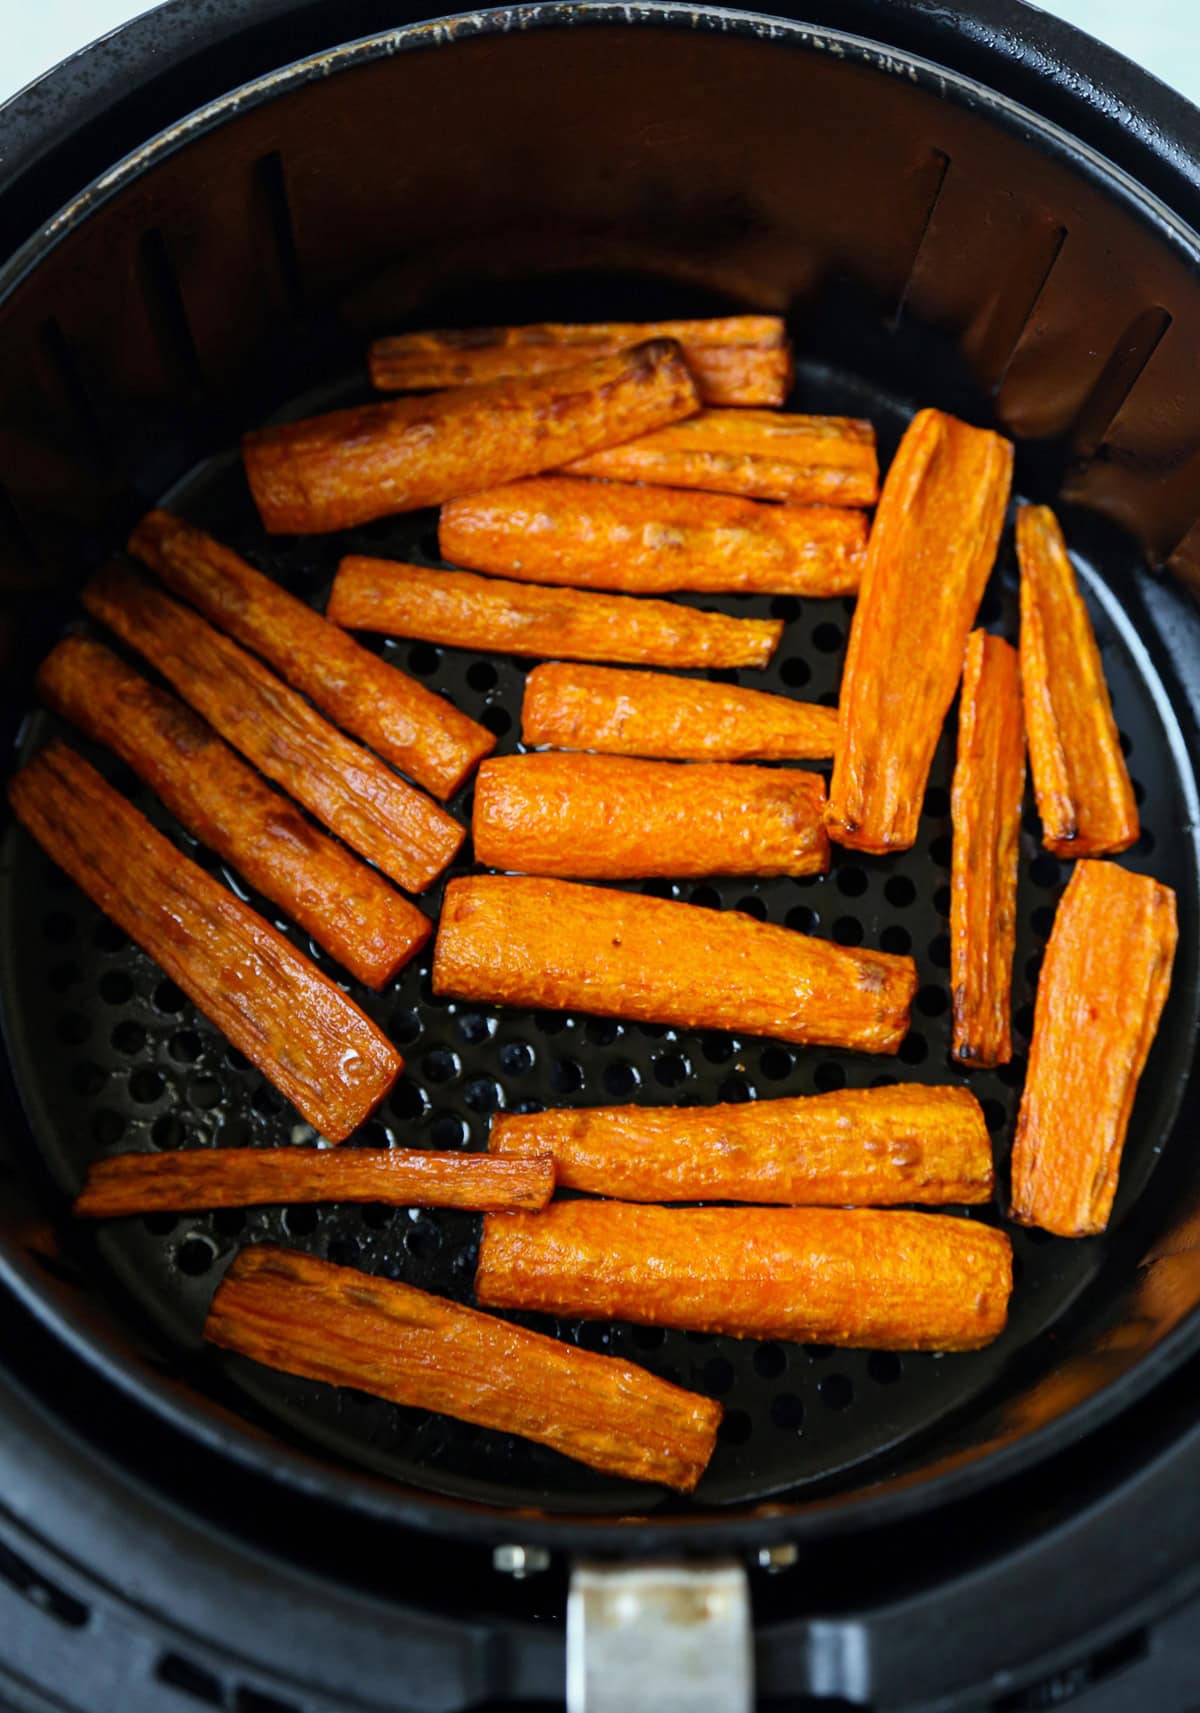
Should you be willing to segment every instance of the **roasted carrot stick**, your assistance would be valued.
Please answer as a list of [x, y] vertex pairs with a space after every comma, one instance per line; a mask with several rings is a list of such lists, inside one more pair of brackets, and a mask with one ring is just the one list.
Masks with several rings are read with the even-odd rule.
[[565, 467], [571, 474], [735, 494], [762, 500], [841, 506], [870, 506], [876, 502], [878, 477], [874, 430], [870, 422], [844, 417], [795, 415], [773, 410], [706, 410], [689, 419], [578, 460]]
[[887, 475], [871, 535], [863, 581], [852, 624], [840, 695], [840, 732], [826, 816], [832, 838], [851, 847], [881, 853], [910, 847], [914, 842], [929, 770], [941, 729], [961, 673], [966, 640], [995, 555], [1011, 483], [1012, 445], [997, 435], [972, 428], [937, 410], [923, 410], [913, 418]]
[[163, 970], [329, 1141], [341, 1141], [363, 1122], [395, 1081], [404, 1063], [379, 1030], [345, 994], [248, 907], [183, 855], [75, 752], [56, 743], [45, 750], [11, 780], [7, 791], [14, 813], [45, 851]]
[[261, 656], [337, 723], [441, 799], [453, 794], [496, 743], [491, 733], [411, 677], [383, 661], [204, 532], [162, 510], [143, 517], [128, 546], [176, 594], [193, 604], [215, 625]]
[[370, 404], [248, 434], [242, 443], [246, 474], [265, 527], [276, 534], [329, 531], [448, 500], [458, 495], [548, 469], [693, 413], [700, 402], [676, 341], [663, 339], [640, 344], [542, 376], [502, 380], [430, 397]]
[[740, 316], [706, 320], [679, 320], [644, 323], [552, 324], [407, 334], [375, 341], [369, 352], [371, 380], [378, 389], [396, 391], [441, 389], [557, 370], [588, 357], [610, 356], [642, 340], [669, 338], [679, 342], [704, 402], [722, 405], [780, 405], [792, 384], [792, 354], [782, 317]]
[[1067, 1237], [1090, 1236], [1106, 1228], [1113, 1204], [1127, 1128], [1136, 1092], [1167, 996], [1177, 938], [1176, 901], [1172, 888], [1109, 864], [1085, 859], [1075, 867], [1056, 914], [1039, 981], [1028, 1070], [1015, 1137], [1012, 1167], [1012, 1218]]
[[86, 585], [82, 599], [87, 611], [145, 657], [226, 740], [348, 843], [408, 890], [418, 892], [429, 886], [454, 856], [465, 835], [461, 826], [426, 796], [393, 773], [373, 755], [343, 735], [250, 654], [139, 576], [113, 565]]
[[710, 1459], [723, 1410], [717, 1402], [685, 1391], [629, 1364], [577, 1348], [411, 1287], [263, 1244], [241, 1250], [216, 1292], [204, 1331], [207, 1340], [271, 1367], [531, 1439], [607, 1473], [691, 1491]]
[[974, 1221], [924, 1213], [816, 1208], [662, 1208], [611, 1201], [554, 1202], [541, 1214], [507, 1213], [486, 1215], [474, 1288], [481, 1304], [593, 1318], [611, 1318], [747, 1337], [893, 1349], [969, 1350], [986, 1345], [1003, 1330], [1012, 1281], [1011, 1245], [1005, 1233]]
[[311, 825], [287, 799], [270, 787], [228, 747], [205, 721], [168, 693], [153, 687], [102, 644], [80, 637], [67, 637], [43, 662], [36, 681], [44, 701], [90, 736], [111, 748], [158, 794], [172, 814], [235, 868], [261, 893], [286, 911], [357, 978], [374, 988], [380, 988], [425, 944], [433, 929], [428, 919], [379, 875]]
[[708, 1200], [832, 1206], [983, 1202], [990, 1199], [994, 1180], [991, 1147], [980, 1105], [966, 1089], [915, 1084], [700, 1108], [630, 1106], [497, 1115], [492, 1122], [488, 1148], [497, 1155], [532, 1158], [552, 1155], [559, 1185], [628, 1201], [653, 1202]]
[[951, 912], [951, 988], [953, 1004], [953, 1058], [975, 1067], [1008, 1063], [1012, 1056], [1010, 1026], [1011, 969], [1015, 942], [1020, 821], [1025, 769], [1018, 653], [1005, 641], [976, 629], [967, 643], [959, 716], [958, 749], [952, 796], [953, 832]]
[[859, 587], [868, 528], [861, 512], [826, 507], [780, 506], [735, 497], [557, 475], [537, 477], [475, 493], [444, 505], [438, 523], [441, 556], [466, 568], [526, 581], [658, 594], [680, 591], [776, 593], [821, 597], [851, 593]]
[[1021, 506], [1017, 513], [1017, 544], [1021, 575], [1020, 663], [1031, 769], [1045, 847], [1061, 857], [1084, 857], [1124, 851], [1140, 836], [1138, 810], [1120, 745], [1098, 647], [1057, 520], [1048, 507]]
[[546, 655], [688, 667], [764, 667], [782, 636], [783, 621], [734, 618], [673, 603], [567, 589], [550, 589], [462, 573], [352, 556], [341, 560], [326, 614], [336, 624], [468, 648], [526, 655]]
[[540, 1211], [554, 1194], [554, 1164], [547, 1154], [518, 1161], [496, 1159], [488, 1155], [406, 1150], [283, 1148], [231, 1148], [124, 1154], [93, 1162], [73, 1210], [78, 1216], [113, 1217], [157, 1211], [190, 1211], [280, 1203], [371, 1202], [397, 1206], [439, 1206], [484, 1211], [520, 1208]]
[[818, 759], [833, 756], [838, 726], [837, 710], [753, 690], [662, 674], [555, 662], [536, 666], [526, 677], [522, 715], [524, 744], [681, 760], [745, 761]]
[[774, 1036], [783, 1040], [894, 1054], [905, 1034], [917, 976], [912, 959], [839, 946], [741, 914], [556, 880], [491, 876], [458, 878], [447, 886], [435, 950], [433, 985], [438, 994], [500, 1004], [579, 1010], [646, 1021]]
[[799, 771], [709, 763], [690, 765], [609, 756], [544, 754], [494, 758], [482, 765], [476, 785], [472, 831], [476, 860], [490, 867], [539, 875], [614, 879], [721, 874], [804, 875], [826, 872], [830, 850], [822, 819], [826, 784], [820, 775]]

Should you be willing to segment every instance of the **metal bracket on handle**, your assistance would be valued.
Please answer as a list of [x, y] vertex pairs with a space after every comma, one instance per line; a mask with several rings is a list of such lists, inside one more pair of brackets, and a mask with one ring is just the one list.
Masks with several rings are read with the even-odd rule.
[[572, 1571], [567, 1610], [567, 1713], [753, 1713], [753, 1636], [748, 1578], [742, 1565], [729, 1559], [692, 1566], [682, 1561], [635, 1566], [580, 1564]]

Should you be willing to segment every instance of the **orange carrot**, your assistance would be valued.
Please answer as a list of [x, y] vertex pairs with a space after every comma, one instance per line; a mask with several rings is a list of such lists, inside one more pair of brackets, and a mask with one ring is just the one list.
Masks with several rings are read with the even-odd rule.
[[805, 875], [828, 870], [829, 846], [822, 819], [826, 785], [820, 775], [798, 771], [704, 763], [689, 766], [611, 756], [542, 754], [493, 758], [480, 769], [474, 800], [473, 836], [476, 860], [491, 867], [530, 874], [613, 879], [720, 874]]
[[467, 568], [524, 581], [657, 594], [681, 591], [775, 593], [820, 597], [851, 593], [859, 588], [868, 530], [862, 513], [823, 506], [777, 506], [738, 497], [561, 476], [538, 477], [474, 493], [443, 506], [438, 527], [441, 556]]
[[548, 469], [693, 413], [700, 402], [677, 343], [663, 338], [540, 376], [502, 380], [430, 397], [369, 404], [247, 434], [242, 444], [246, 474], [265, 527], [276, 534], [329, 531], [441, 502], [459, 495]]
[[95, 903], [129, 935], [328, 1140], [338, 1142], [363, 1123], [399, 1075], [404, 1062], [377, 1028], [342, 991], [242, 902], [185, 857], [75, 752], [57, 743], [43, 751], [8, 783], [9, 800], [16, 816], [47, 853]]
[[1176, 902], [1172, 888], [1107, 863], [1084, 859], [1074, 869], [1056, 915], [1039, 981], [1028, 1070], [1017, 1126], [1012, 1163], [1012, 1219], [1068, 1237], [1091, 1235], [1105, 1230], [1113, 1204], [1130, 1112], [1169, 989], [1177, 937]]
[[883, 1053], [896, 1053], [907, 1029], [916, 976], [912, 959], [838, 946], [745, 915], [558, 880], [494, 877], [461, 877], [447, 886], [435, 949], [433, 984], [438, 994], [490, 1003], [583, 1011], [692, 1028], [711, 1028]]
[[976, 1203], [990, 1200], [993, 1184], [992, 1152], [980, 1105], [966, 1089], [913, 1084], [708, 1107], [627, 1107], [553, 1110], [534, 1114], [499, 1114], [492, 1120], [489, 1148], [496, 1155], [528, 1158], [552, 1155], [559, 1185], [633, 1202], [736, 1201], [801, 1205], [878, 1206], [901, 1203]]
[[554, 1194], [554, 1165], [547, 1154], [511, 1162], [484, 1155], [441, 1151], [248, 1147], [123, 1154], [93, 1162], [73, 1210], [78, 1216], [114, 1217], [158, 1211], [184, 1211], [321, 1202], [369, 1202], [402, 1207], [448, 1207], [484, 1211], [521, 1208], [540, 1211]]
[[1021, 672], [1031, 769], [1045, 847], [1061, 857], [1084, 857], [1124, 851], [1140, 836], [1138, 810], [1120, 745], [1098, 647], [1057, 520], [1048, 507], [1021, 506], [1017, 514], [1017, 542], [1021, 573]]
[[351, 556], [342, 560], [330, 597], [327, 616], [337, 624], [466, 648], [525, 655], [545, 655], [687, 667], [764, 667], [782, 636], [783, 621], [734, 618], [673, 603], [566, 589], [549, 589], [468, 574]]
[[740, 316], [707, 320], [680, 320], [643, 323], [555, 324], [414, 333], [377, 340], [369, 350], [371, 380], [378, 389], [396, 391], [441, 389], [557, 370], [587, 358], [614, 354], [644, 339], [677, 339], [704, 401], [714, 405], [780, 405], [792, 384], [792, 354], [782, 317]]
[[406, 783], [369, 752], [342, 735], [257, 660], [190, 611], [136, 575], [115, 566], [100, 573], [83, 591], [84, 607], [166, 676], [178, 691], [231, 744], [353, 848], [410, 891], [419, 892], [432, 883], [455, 855], [465, 835], [460, 825], [422, 793]]
[[952, 803], [954, 829], [951, 906], [951, 987], [953, 1002], [953, 1057], [963, 1064], [992, 1067], [1011, 1060], [1010, 1012], [1011, 970], [1015, 941], [1020, 820], [1025, 771], [1019, 663], [1016, 651], [1002, 640], [977, 629], [969, 638], [965, 658]]
[[68, 636], [43, 662], [36, 683], [45, 702], [92, 738], [109, 746], [151, 787], [181, 823], [240, 872], [259, 892], [281, 907], [362, 982], [380, 988], [427, 942], [433, 927], [427, 918], [371, 869], [313, 827], [288, 800], [270, 787], [218, 737], [207, 723], [171, 695], [151, 685], [99, 642]]
[[271, 1367], [336, 1386], [354, 1387], [399, 1404], [432, 1411], [534, 1440], [606, 1473], [692, 1491], [711, 1456], [722, 1413], [720, 1404], [667, 1383], [630, 1364], [577, 1348], [412, 1287], [266, 1245], [242, 1249], [215, 1294], [205, 1328], [207, 1340]]
[[486, 1215], [475, 1284], [478, 1301], [487, 1306], [596, 1318], [610, 1318], [746, 1337], [892, 1349], [970, 1350], [991, 1342], [1004, 1328], [1011, 1285], [1011, 1245], [1005, 1233], [971, 1220], [911, 1212], [814, 1208], [664, 1208], [610, 1201], [554, 1202], [541, 1214], [507, 1213]]
[[834, 754], [838, 720], [835, 709], [754, 690], [651, 672], [551, 663], [536, 666], [525, 678], [522, 736], [525, 745], [686, 760], [740, 761], [821, 759]]
[[844, 417], [798, 415], [766, 410], [706, 410], [689, 419], [578, 460], [565, 467], [570, 474], [736, 494], [761, 500], [842, 506], [871, 506], [876, 502], [878, 477], [874, 430], [870, 422]]
[[914, 416], [888, 473], [870, 539], [862, 586], [852, 624], [840, 695], [840, 731], [826, 816], [832, 837], [845, 845], [881, 854], [913, 845], [928, 775], [941, 728], [961, 673], [966, 640], [996, 552], [1011, 480], [1012, 445], [997, 435], [972, 428], [934, 409]]
[[258, 654], [337, 723], [441, 799], [452, 795], [495, 744], [493, 735], [409, 675], [384, 662], [210, 536], [164, 511], [153, 511], [141, 520], [128, 546], [177, 595], [192, 603], [215, 625]]

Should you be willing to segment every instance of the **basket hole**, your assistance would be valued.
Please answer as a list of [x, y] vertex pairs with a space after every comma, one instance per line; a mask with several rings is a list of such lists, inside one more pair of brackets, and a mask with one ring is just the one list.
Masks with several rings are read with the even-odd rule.
[[70, 1075], [70, 1084], [75, 1093], [84, 1097], [94, 1096], [102, 1089], [107, 1079], [107, 1074], [101, 1067], [90, 1061], [83, 1061], [73, 1066]]
[[555, 1036], [561, 1033], [567, 1026], [569, 1018], [567, 1013], [559, 1011], [545, 1011], [535, 1015], [534, 1019], [535, 1025], [543, 1035]]
[[701, 1051], [706, 1061], [713, 1064], [727, 1063], [736, 1050], [734, 1039], [727, 1035], [710, 1032], [702, 1036]]
[[944, 787], [930, 784], [926, 790], [923, 802], [922, 812], [926, 817], [941, 819], [949, 814], [951, 806], [950, 795]]
[[358, 1240], [352, 1236], [340, 1235], [331, 1239], [327, 1248], [327, 1259], [335, 1265], [356, 1268], [360, 1265], [362, 1258], [362, 1248]]
[[944, 1014], [948, 1008], [949, 1001], [945, 988], [935, 985], [928, 985], [919, 989], [916, 998], [916, 1007], [924, 1016], [935, 1018]]
[[912, 937], [906, 929], [897, 925], [890, 925], [883, 930], [880, 939], [880, 946], [883, 951], [892, 955], [906, 955], [911, 951]]
[[1038, 886], [1046, 889], [1057, 888], [1061, 877], [1059, 860], [1051, 854], [1043, 851], [1033, 858], [1028, 867], [1029, 878]]
[[800, 600], [793, 596], [779, 595], [771, 598], [769, 606], [770, 616], [789, 622], [794, 622], [799, 618], [802, 610]]
[[467, 1126], [457, 1114], [443, 1114], [434, 1120], [430, 1128], [430, 1139], [434, 1146], [440, 1148], [450, 1148], [461, 1147], [467, 1140]]
[[993, 1135], [1004, 1128], [1007, 1118], [1005, 1107], [1001, 1102], [993, 1098], [987, 1098], [981, 1102], [986, 1126]]
[[202, 1077], [194, 1080], [190, 1085], [188, 1091], [188, 1102], [194, 1108], [201, 1111], [211, 1111], [219, 1105], [222, 1097], [222, 1088], [219, 1081], [212, 1077]]
[[167, 1150], [177, 1149], [183, 1140], [184, 1130], [182, 1122], [176, 1113], [164, 1113], [153, 1121], [150, 1132], [151, 1139], [156, 1148]]
[[780, 670], [780, 678], [785, 686], [795, 689], [803, 688], [809, 684], [812, 674], [807, 662], [802, 657], [789, 657], [783, 661]]
[[841, 1065], [831, 1061], [822, 1061], [814, 1068], [814, 1085], [818, 1092], [823, 1093], [833, 1092], [844, 1088], [846, 1084], [846, 1073]]
[[778, 1394], [771, 1399], [770, 1410], [771, 1419], [776, 1426], [787, 1431], [797, 1432], [802, 1428], [805, 1414], [803, 1401], [796, 1394], [786, 1392]]
[[395, 1209], [381, 1203], [364, 1204], [360, 1209], [360, 1216], [365, 1224], [372, 1230], [383, 1230], [392, 1224], [395, 1216]]
[[893, 1385], [902, 1378], [902, 1363], [899, 1354], [889, 1351], [874, 1351], [867, 1358], [867, 1373], [874, 1382], [881, 1385]]
[[235, 1072], [242, 1072], [251, 1069], [250, 1062], [242, 1052], [231, 1043], [226, 1043], [224, 1050], [225, 1061], [228, 1067]]
[[405, 1236], [404, 1242], [407, 1253], [415, 1259], [427, 1259], [436, 1254], [441, 1248], [443, 1239], [440, 1227], [431, 1220], [422, 1220], [411, 1225]]
[[933, 901], [935, 912], [943, 918], [949, 918], [952, 902], [952, 893], [949, 885], [943, 885], [934, 890]]
[[895, 908], [906, 908], [912, 905], [916, 897], [916, 888], [914, 882], [906, 875], [892, 875], [885, 881], [884, 892], [886, 900]]
[[760, 1067], [764, 1076], [775, 1081], [783, 1080], [790, 1075], [794, 1067], [794, 1057], [788, 1049], [779, 1045], [772, 1045], [765, 1048], [760, 1055]]
[[307, 1237], [315, 1231], [319, 1222], [319, 1214], [315, 1207], [307, 1205], [297, 1205], [286, 1208], [283, 1217], [283, 1225], [290, 1236]]
[[87, 1039], [91, 1032], [91, 1024], [89, 1019], [78, 1013], [66, 1013], [57, 1020], [56, 1033], [60, 1042], [68, 1046], [79, 1046]]
[[410, 672], [418, 676], [425, 677], [433, 675], [438, 669], [441, 663], [441, 650], [433, 644], [421, 642], [410, 647], [407, 654], [407, 665]]
[[831, 622], [824, 622], [815, 626], [812, 636], [813, 645], [822, 653], [835, 653], [843, 646], [844, 634], [841, 627]]
[[833, 940], [842, 946], [853, 947], [861, 945], [864, 937], [864, 931], [861, 923], [856, 917], [844, 916], [834, 920], [831, 931]]
[[735, 1372], [732, 1364], [726, 1358], [716, 1357], [706, 1362], [702, 1371], [702, 1382], [705, 1390], [712, 1396], [722, 1396], [734, 1386]]
[[127, 937], [117, 925], [106, 918], [96, 923], [92, 933], [92, 942], [96, 949], [109, 954], [114, 954], [126, 948], [130, 943]]
[[480, 722], [495, 736], [499, 737], [505, 735], [512, 727], [512, 717], [504, 707], [497, 705], [486, 707], [481, 713]]
[[820, 914], [813, 908], [806, 905], [797, 905], [789, 909], [785, 917], [785, 925], [796, 932], [813, 933], [820, 924]]
[[476, 660], [468, 667], [466, 675], [468, 686], [477, 692], [484, 693], [494, 688], [498, 681], [498, 675], [495, 667], [487, 660]]
[[615, 1043], [623, 1034], [623, 1027], [617, 1020], [609, 1018], [593, 1018], [586, 1023], [585, 1032], [587, 1041], [592, 1044], [606, 1047]]
[[849, 1407], [854, 1402], [854, 1387], [849, 1377], [839, 1373], [832, 1373], [823, 1377], [818, 1384], [818, 1391], [824, 1404], [831, 1409], [840, 1411]]
[[748, 1413], [739, 1409], [727, 1410], [718, 1431], [718, 1438], [722, 1443], [733, 1446], [742, 1446], [750, 1440], [752, 1433], [752, 1421]]
[[868, 878], [865, 872], [859, 867], [851, 865], [839, 868], [835, 871], [834, 878], [838, 890], [846, 897], [860, 897], [867, 891]]
[[1032, 912], [1030, 920], [1035, 933], [1044, 938], [1048, 937], [1053, 927], [1055, 912], [1054, 908], [1050, 906], [1039, 906]]
[[585, 1080], [582, 1066], [576, 1060], [567, 1057], [553, 1061], [550, 1070], [550, 1084], [556, 1092], [562, 1094], [575, 1092], [582, 1088]]
[[935, 967], [945, 970], [949, 969], [950, 963], [950, 941], [948, 935], [943, 934], [935, 937], [929, 944], [928, 955], [931, 962]]
[[492, 1114], [503, 1106], [503, 1095], [499, 1085], [493, 1078], [481, 1077], [468, 1082], [463, 1091], [464, 1104], [471, 1110], [482, 1115]]
[[724, 1079], [719, 1086], [718, 1091], [719, 1100], [728, 1103], [745, 1103], [753, 1098], [752, 1091], [744, 1078], [738, 1075], [733, 1075]]
[[[169, 1014], [175, 1014], [183, 1010], [187, 1004], [187, 997], [177, 985], [168, 978], [161, 981], [156, 987], [153, 998], [155, 1006], [159, 1011]], [[126, 997], [132, 992], [132, 983], [130, 983]]]
[[653, 1066], [655, 1080], [664, 1087], [675, 1088], [683, 1084], [691, 1074], [691, 1067], [687, 1059], [682, 1054], [668, 1054], [655, 1059]]
[[127, 1055], [136, 1055], [142, 1051], [146, 1043], [146, 1030], [139, 1024], [129, 1020], [124, 1020], [115, 1026], [111, 1034], [111, 1045], [118, 1051]]
[[632, 1341], [637, 1348], [644, 1351], [649, 1351], [661, 1348], [666, 1341], [667, 1333], [665, 1328], [658, 1326], [635, 1325], [632, 1329]]
[[721, 897], [715, 888], [709, 885], [700, 885], [692, 889], [689, 896], [692, 904], [703, 908], [718, 909], [721, 905]]
[[424, 1113], [427, 1103], [423, 1091], [415, 1084], [410, 1081], [401, 1080], [394, 1087], [389, 1099], [389, 1106], [394, 1115], [401, 1120], [410, 1121], [419, 1117]]
[[765, 904], [760, 897], [753, 895], [747, 895], [738, 900], [736, 906], [737, 910], [748, 915], [761, 922], [766, 920], [768, 912]]
[[103, 1108], [92, 1114], [90, 1125], [90, 1130], [93, 1140], [98, 1144], [105, 1147], [110, 1146], [120, 1141], [126, 1130], [126, 1121], [122, 1115], [111, 1109]]
[[199, 1277], [208, 1271], [216, 1257], [215, 1247], [206, 1239], [199, 1237], [189, 1237], [177, 1250], [175, 1257], [177, 1268], [189, 1277]]
[[996, 1074], [1001, 1082], [1007, 1087], [1014, 1089], [1020, 1089], [1024, 1082], [1026, 1067], [1026, 1059], [1020, 1055], [1014, 1055], [1012, 1059], [1007, 1063], [997, 1067]]
[[900, 1045], [898, 1056], [903, 1064], [916, 1065], [924, 1062], [929, 1057], [929, 1046], [925, 1037], [919, 1033], [911, 1031]]
[[640, 1085], [640, 1076], [635, 1066], [627, 1061], [621, 1061], [606, 1066], [603, 1073], [603, 1083], [606, 1092], [615, 1097], [622, 1098], [631, 1095]]
[[524, 1042], [514, 1041], [505, 1043], [500, 1049], [499, 1062], [502, 1071], [511, 1076], [520, 1076], [526, 1074], [533, 1068], [534, 1056], [532, 1048]]
[[169, 1056], [180, 1063], [190, 1064], [196, 1061], [201, 1051], [201, 1039], [194, 1031], [181, 1031], [171, 1038], [168, 1048]]
[[419, 1037], [422, 1031], [422, 1022], [418, 1013], [411, 1009], [404, 1009], [392, 1014], [389, 1025], [389, 1033], [393, 1041], [401, 1045], [411, 1043]]
[[105, 1002], [114, 1005], [124, 1005], [132, 999], [135, 985], [129, 975], [123, 971], [108, 971], [102, 975], [98, 984], [98, 990], [101, 997]]
[[930, 856], [935, 865], [942, 868], [949, 868], [952, 863], [952, 840], [950, 834], [940, 834], [932, 840], [929, 846]]
[[755, 1371], [762, 1379], [773, 1380], [779, 1378], [787, 1366], [786, 1353], [778, 1343], [761, 1343], [755, 1348], [752, 1360]]
[[224, 1208], [215, 1211], [213, 1215], [213, 1228], [219, 1235], [231, 1238], [241, 1235], [246, 1228], [248, 1220], [246, 1211], [239, 1208]]
[[421, 1063], [422, 1073], [428, 1081], [436, 1085], [448, 1083], [461, 1072], [461, 1060], [457, 1054], [446, 1048], [437, 1048], [424, 1055]]

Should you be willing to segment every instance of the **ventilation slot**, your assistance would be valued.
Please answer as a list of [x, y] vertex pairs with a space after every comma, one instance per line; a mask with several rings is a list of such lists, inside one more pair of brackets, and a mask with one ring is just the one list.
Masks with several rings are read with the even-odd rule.
[[1150, 1651], [1148, 1634], [1143, 1628], [1099, 1650], [1088, 1658], [1038, 1681], [1021, 1690], [998, 1699], [992, 1703], [993, 1713], [1039, 1713], [1073, 1699], [1100, 1682], [1145, 1660]]
[[159, 1681], [203, 1704], [218, 1707], [226, 1706], [222, 1685], [213, 1674], [177, 1653], [167, 1653], [160, 1658], [155, 1675]]
[[950, 158], [941, 150], [932, 150], [926, 160], [918, 170], [916, 177], [925, 190], [924, 211], [894, 312], [893, 325], [898, 324], [903, 316], [921, 252], [932, 224], [950, 164]]
[[1038, 225], [1031, 230], [1018, 252], [1013, 268], [999, 289], [969, 341], [975, 370], [981, 384], [995, 391], [1000, 385], [1068, 236], [1066, 228], [1058, 225]]
[[0, 1543], [0, 1577], [38, 1608], [61, 1623], [72, 1628], [80, 1628], [86, 1624], [89, 1616], [88, 1607], [42, 1576], [22, 1558]]
[[1167, 310], [1157, 306], [1146, 309], [1131, 322], [1114, 349], [1078, 414], [1070, 432], [1069, 441], [1071, 450], [1078, 458], [1088, 459], [1094, 456], [1111, 424], [1170, 327], [1173, 319]]
[[40, 328], [37, 338], [38, 349], [53, 386], [73, 416], [82, 442], [96, 470], [107, 475], [113, 468], [110, 441], [82, 375], [71, 345], [56, 319], [50, 317]]
[[163, 236], [157, 229], [149, 229], [138, 244], [137, 269], [148, 321], [161, 356], [164, 374], [173, 393], [196, 394], [200, 385], [200, 366], [181, 291]]
[[298, 312], [303, 305], [304, 293], [283, 163], [279, 152], [273, 152], [260, 158], [254, 168], [257, 193], [264, 221], [270, 236], [271, 247], [283, 299], [292, 312]]

